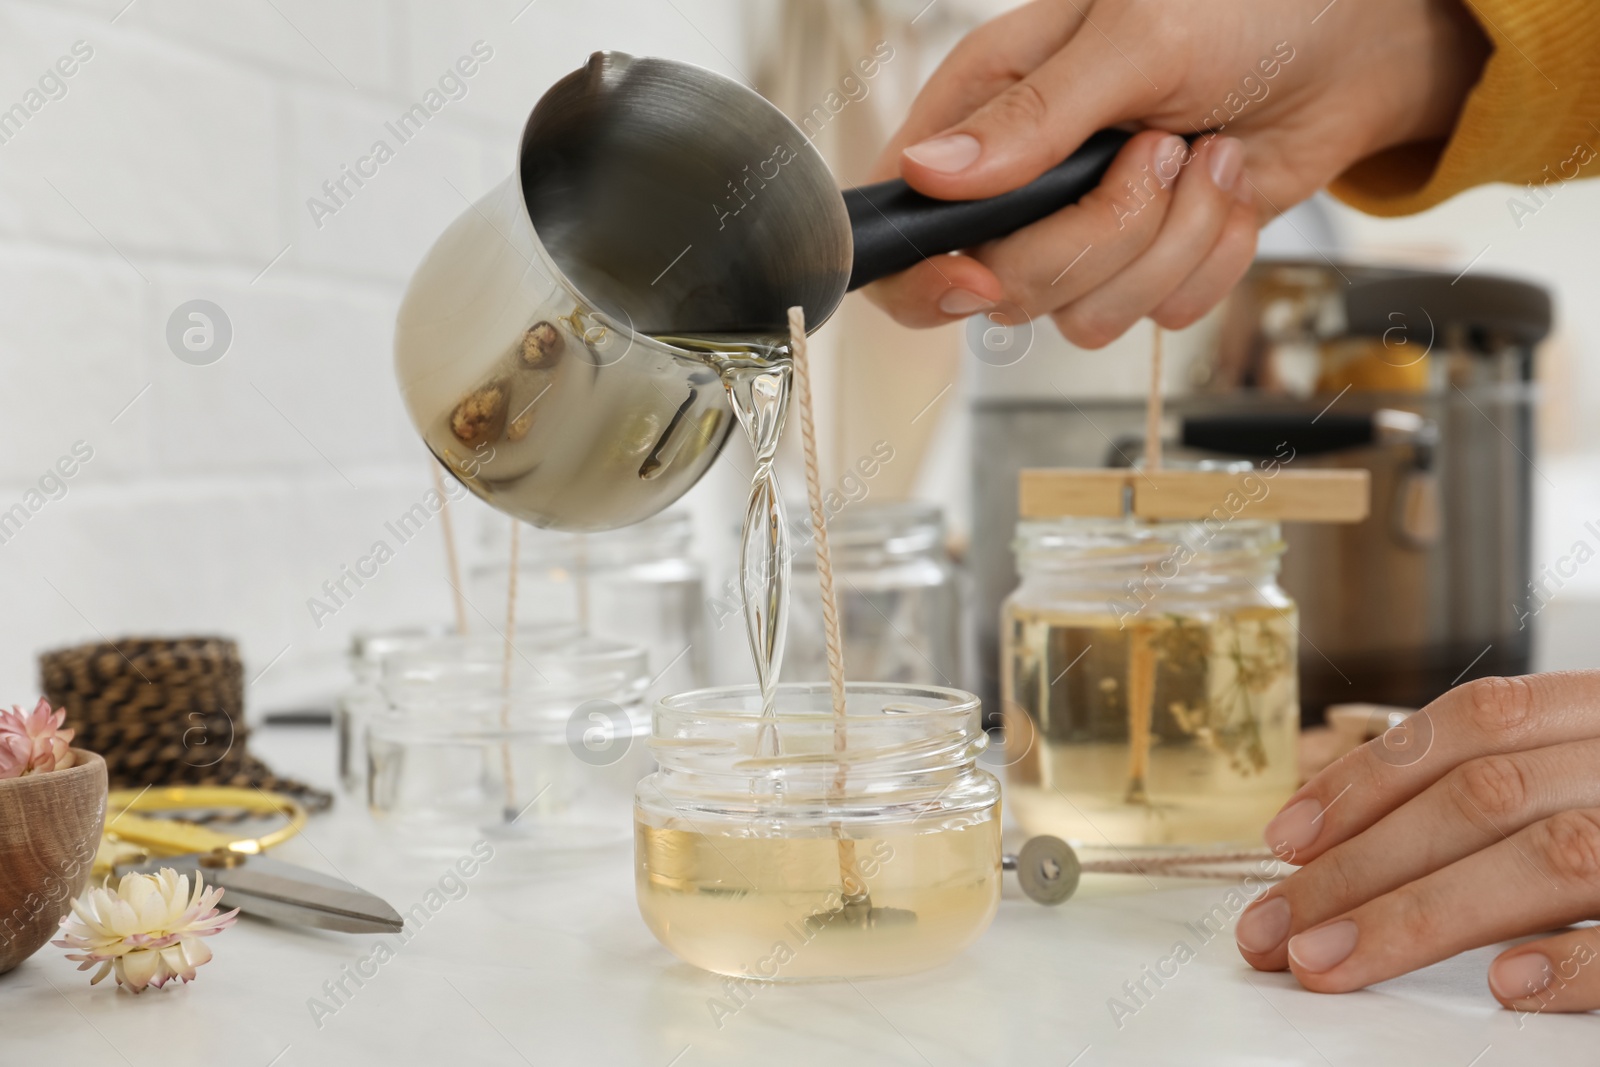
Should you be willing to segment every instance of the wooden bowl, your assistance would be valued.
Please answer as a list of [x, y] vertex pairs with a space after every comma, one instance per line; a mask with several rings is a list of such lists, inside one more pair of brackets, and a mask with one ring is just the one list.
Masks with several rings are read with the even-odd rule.
[[102, 831], [107, 799], [107, 769], [101, 755], [74, 748], [75, 764], [70, 768], [0, 781], [0, 975], [12, 969], [57, 934], [60, 918], [68, 913], [71, 900], [82, 891], [90, 875]]

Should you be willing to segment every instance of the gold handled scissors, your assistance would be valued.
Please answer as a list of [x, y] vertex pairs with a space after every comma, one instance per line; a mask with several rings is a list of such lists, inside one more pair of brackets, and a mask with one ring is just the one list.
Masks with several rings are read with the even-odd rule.
[[[108, 796], [104, 837], [96, 861], [95, 874], [154, 873], [165, 866], [191, 876], [203, 873], [207, 880], [226, 889], [228, 903], [250, 915], [347, 932], [399, 932], [404, 922], [388, 902], [344, 880], [264, 856], [264, 851], [300, 833], [308, 818], [304, 807], [291, 797], [262, 790], [220, 786], [178, 786], [112, 791]], [[150, 818], [145, 812], [227, 810], [285, 819], [282, 825], [259, 835], [238, 834], [175, 818]]]

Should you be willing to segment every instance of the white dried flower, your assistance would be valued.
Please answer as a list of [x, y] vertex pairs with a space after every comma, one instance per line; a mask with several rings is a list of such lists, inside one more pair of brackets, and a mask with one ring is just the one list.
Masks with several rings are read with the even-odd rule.
[[195, 979], [196, 969], [213, 957], [203, 939], [233, 925], [239, 909], [221, 915], [215, 905], [224, 892], [221, 887], [206, 888], [198, 871], [193, 893], [189, 893], [188, 878], [164, 867], [157, 875], [130, 873], [123, 876], [114, 891], [111, 887], [92, 888], [71, 903], [71, 915], [60, 922], [66, 936], [52, 944], [81, 951], [66, 958], [80, 962], [79, 971], [101, 965], [90, 984], [96, 984], [114, 970], [118, 984], [137, 994], [150, 984], [159, 988], [174, 977], [186, 982]]

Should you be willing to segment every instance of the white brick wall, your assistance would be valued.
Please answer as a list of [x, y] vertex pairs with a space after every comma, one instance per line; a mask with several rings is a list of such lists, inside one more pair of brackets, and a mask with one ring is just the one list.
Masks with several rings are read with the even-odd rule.
[[[252, 675], [289, 648], [253, 693], [257, 709], [293, 689], [292, 680], [337, 661], [353, 628], [445, 621], [451, 616], [437, 523], [408, 545], [334, 617], [315, 627], [305, 602], [430, 486], [425, 455], [404, 417], [391, 374], [392, 320], [405, 279], [436, 233], [474, 197], [510, 170], [522, 121], [542, 89], [598, 47], [674, 56], [730, 73], [746, 65], [738, 0], [474, 0], [140, 0], [0, 1], [0, 111], [19, 101], [81, 39], [94, 53], [0, 149], [0, 511], [17, 502], [80, 439], [95, 453], [0, 549], [0, 703], [32, 700], [38, 650], [103, 635], [210, 630], [239, 637]], [[316, 227], [304, 202], [357, 157], [477, 39], [495, 49], [460, 99], [449, 104], [333, 216]], [[165, 322], [176, 305], [200, 297], [223, 307], [235, 333], [227, 356], [209, 367], [182, 363], [166, 348]], [[456, 514], [462, 542], [470, 547], [482, 507], [469, 500]]]

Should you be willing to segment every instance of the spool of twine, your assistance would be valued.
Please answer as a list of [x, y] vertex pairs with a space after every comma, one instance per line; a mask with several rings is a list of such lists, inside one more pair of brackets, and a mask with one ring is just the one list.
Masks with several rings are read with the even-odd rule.
[[211, 635], [173, 638], [135, 637], [47, 651], [39, 656], [42, 691], [52, 707], [66, 711], [65, 725], [75, 731], [74, 745], [100, 754], [106, 760], [110, 789], [123, 789], [159, 785], [221, 785], [259, 789], [292, 795], [313, 812], [331, 806], [331, 794], [278, 775], [248, 752], [244, 705], [243, 666], [235, 642]]

